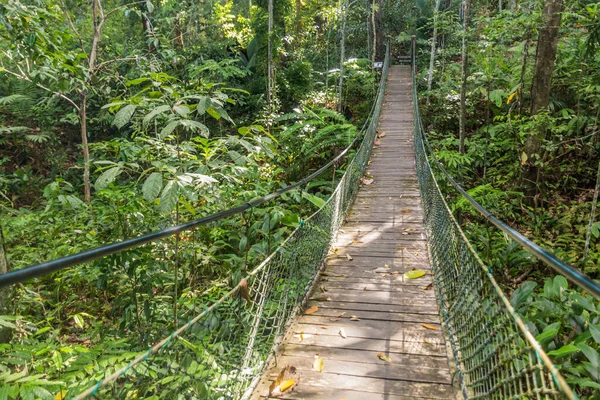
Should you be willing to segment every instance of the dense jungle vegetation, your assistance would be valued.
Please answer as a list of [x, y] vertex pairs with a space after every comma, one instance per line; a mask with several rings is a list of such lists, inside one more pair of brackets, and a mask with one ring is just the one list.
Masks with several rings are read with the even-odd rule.
[[[600, 277], [600, 224], [596, 207], [600, 177], [600, 5], [594, 1], [386, 0], [183, 0], [3, 0], [0, 9], [0, 273], [61, 257], [205, 216], [265, 195], [316, 171], [354, 139], [371, 108], [378, 78], [372, 63], [383, 58], [385, 38], [389, 38], [393, 55], [409, 54], [411, 34], [417, 34], [419, 85], [424, 122], [438, 157], [478, 201], [504, 221], [596, 280]], [[200, 228], [188, 234], [0, 290], [0, 399], [53, 399], [64, 390], [91, 386], [115, 365], [142, 351], [218, 298], [273, 250], [299, 222], [320, 206], [343, 171], [348, 158], [304, 189], [250, 211]], [[465, 230], [543, 346], [581, 397], [600, 399], [600, 304], [542, 265], [482, 218], [447, 185], [443, 186]]]

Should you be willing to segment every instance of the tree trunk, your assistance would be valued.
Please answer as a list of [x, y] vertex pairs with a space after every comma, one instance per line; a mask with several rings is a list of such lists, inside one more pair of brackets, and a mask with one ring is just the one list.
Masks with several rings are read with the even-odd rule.
[[295, 5], [296, 33], [299, 34], [302, 32], [302, 25], [301, 14], [302, 4], [301, 0], [296, 0]]
[[[0, 274], [3, 274], [9, 272], [8, 264], [4, 247], [4, 240], [3, 235], [2, 228], [0, 225]], [[8, 315], [8, 307], [10, 303], [9, 294], [9, 287], [0, 288], [0, 315]], [[0, 343], [7, 343], [11, 333], [11, 329], [0, 327]]]
[[469, 16], [470, 0], [463, 0], [463, 26], [462, 49], [462, 58], [460, 100], [459, 131], [459, 138], [460, 142], [459, 146], [459, 150], [461, 154], [465, 153], [466, 105], [466, 86], [468, 70], [468, 50], [467, 35]]
[[[267, 89], [268, 93], [268, 100], [269, 118], [270, 120], [273, 109], [273, 61], [272, 42], [273, 20], [273, 0], [268, 0], [268, 33], [267, 31], [268, 39], [268, 58], [267, 62], [268, 72], [267, 70], [268, 78], [268, 85]], [[270, 128], [270, 122], [269, 125]]]
[[84, 89], [80, 94], [81, 95], [80, 112], [80, 123], [82, 146], [82, 151], [84, 163], [83, 181], [84, 187], [84, 196], [85, 202], [89, 205], [91, 202], [91, 194], [89, 156], [89, 149], [87, 135], [87, 94]]
[[428, 77], [428, 91], [431, 91], [432, 87], [433, 71], [434, 67], [436, 46], [437, 38], [437, 33], [438, 25], [437, 23], [438, 19], [438, 15], [441, 3], [441, 0], [436, 0], [436, 3], [434, 11], [433, 20], [433, 31], [431, 48], [430, 63]]
[[378, 60], [382, 60], [385, 58], [384, 35], [382, 24], [382, 14], [383, 0], [376, 0], [375, 24], [376, 46], [375, 50], [376, 54]]
[[344, 73], [345, 51], [345, 37], [348, 3], [349, 0], [345, 0], [340, 3], [341, 8], [342, 22], [341, 34], [340, 45], [340, 71], [338, 99], [338, 111], [342, 113], [343, 107], [343, 85]]
[[[540, 29], [536, 54], [536, 62], [531, 95], [532, 99], [531, 114], [533, 115], [547, 108], [549, 104], [552, 77], [556, 56], [563, 5], [563, 0], [546, 0], [542, 15], [543, 25]], [[525, 195], [529, 198], [529, 203], [533, 205], [533, 200], [539, 192], [539, 167], [537, 163], [541, 158], [541, 144], [545, 137], [547, 127], [541, 125], [537, 131], [530, 135], [527, 139], [524, 150], [526, 157], [523, 163], [523, 174]]]
[[375, 0], [373, 0], [371, 6], [371, 20], [373, 36], [373, 46], [372, 44], [373, 51], [371, 55], [372, 57], [372, 68], [374, 69], [376, 58], [377, 60], [378, 46], [377, 48], [378, 31], [376, 21], [376, 9], [377, 5]]

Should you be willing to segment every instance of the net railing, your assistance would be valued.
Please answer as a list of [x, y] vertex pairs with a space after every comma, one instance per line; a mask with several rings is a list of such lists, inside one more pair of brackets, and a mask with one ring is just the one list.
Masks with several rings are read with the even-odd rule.
[[416, 80], [415, 49], [413, 44], [413, 96], [415, 125], [414, 130], [416, 159], [418, 179], [420, 183], [430, 258], [434, 275], [434, 286], [443, 323], [455, 362], [462, 394], [467, 399], [576, 399], [575, 395], [512, 306], [493, 276], [490, 269], [482, 261], [465, 235], [450, 209], [438, 185], [429, 157], [437, 161], [424, 133], [419, 109]]
[[362, 133], [363, 139], [333, 193], [321, 208], [297, 226], [291, 235], [279, 245], [273, 253], [219, 299], [145, 352], [126, 355], [105, 369], [105, 378], [78, 394], [75, 399], [94, 398], [198, 399], [233, 399], [249, 397], [260, 379], [269, 359], [273, 355], [287, 330], [304, 305], [347, 211], [352, 203], [369, 160], [383, 101], [389, 61], [388, 49], [370, 121]]

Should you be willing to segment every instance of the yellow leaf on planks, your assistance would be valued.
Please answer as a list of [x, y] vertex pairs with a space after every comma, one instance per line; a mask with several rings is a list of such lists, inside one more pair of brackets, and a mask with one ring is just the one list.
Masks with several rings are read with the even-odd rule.
[[386, 362], [390, 362], [392, 361], [390, 357], [385, 355], [386, 354], [380, 353], [378, 353], [377, 356], [382, 360]]
[[315, 354], [313, 364], [313, 369], [318, 372], [322, 372], [324, 367], [324, 362], [323, 358], [318, 355], [320, 354]]
[[405, 275], [407, 279], [416, 279], [421, 277], [425, 275], [426, 273], [425, 271], [416, 269], [418, 270], [414, 270], [408, 271], [405, 273]]
[[277, 397], [282, 395], [285, 391], [293, 390], [294, 386], [296, 385], [300, 378], [299, 374], [294, 366], [287, 365], [279, 374], [273, 383], [269, 387], [269, 395], [273, 397]]
[[424, 327], [431, 330], [436, 330], [436, 331], [440, 329], [437, 326], [429, 324], [420, 324]]
[[314, 305], [306, 310], [305, 309], [305, 314], [308, 315], [315, 313], [319, 309], [318, 306]]

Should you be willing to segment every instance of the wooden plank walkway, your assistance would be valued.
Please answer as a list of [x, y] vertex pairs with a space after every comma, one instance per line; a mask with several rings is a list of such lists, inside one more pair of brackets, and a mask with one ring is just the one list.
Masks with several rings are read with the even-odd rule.
[[[446, 399], [455, 398], [434, 292], [431, 288], [432, 278], [429, 274], [419, 279], [407, 280], [402, 274], [412, 269], [430, 270], [413, 146], [413, 125], [410, 66], [392, 66], [389, 73], [383, 111], [379, 126], [379, 144], [374, 147], [371, 163], [366, 174], [366, 179], [374, 179], [371, 184], [361, 186], [352, 209], [347, 218], [309, 302], [307, 307], [318, 306], [318, 311], [300, 317], [287, 335], [275, 365], [264, 375], [252, 399], [269, 398], [269, 385], [286, 365], [294, 365], [301, 377], [294, 390], [279, 397], [287, 399], [382, 399], [390, 400], [413, 399]], [[324, 367], [321, 373], [312, 369], [315, 353], [324, 359]], [[378, 353], [390, 356], [391, 362], [380, 360]], [[425, 328], [422, 324], [433, 326], [438, 330]], [[343, 328], [346, 338], [339, 335]], [[355, 315], [359, 320], [350, 320]]]

